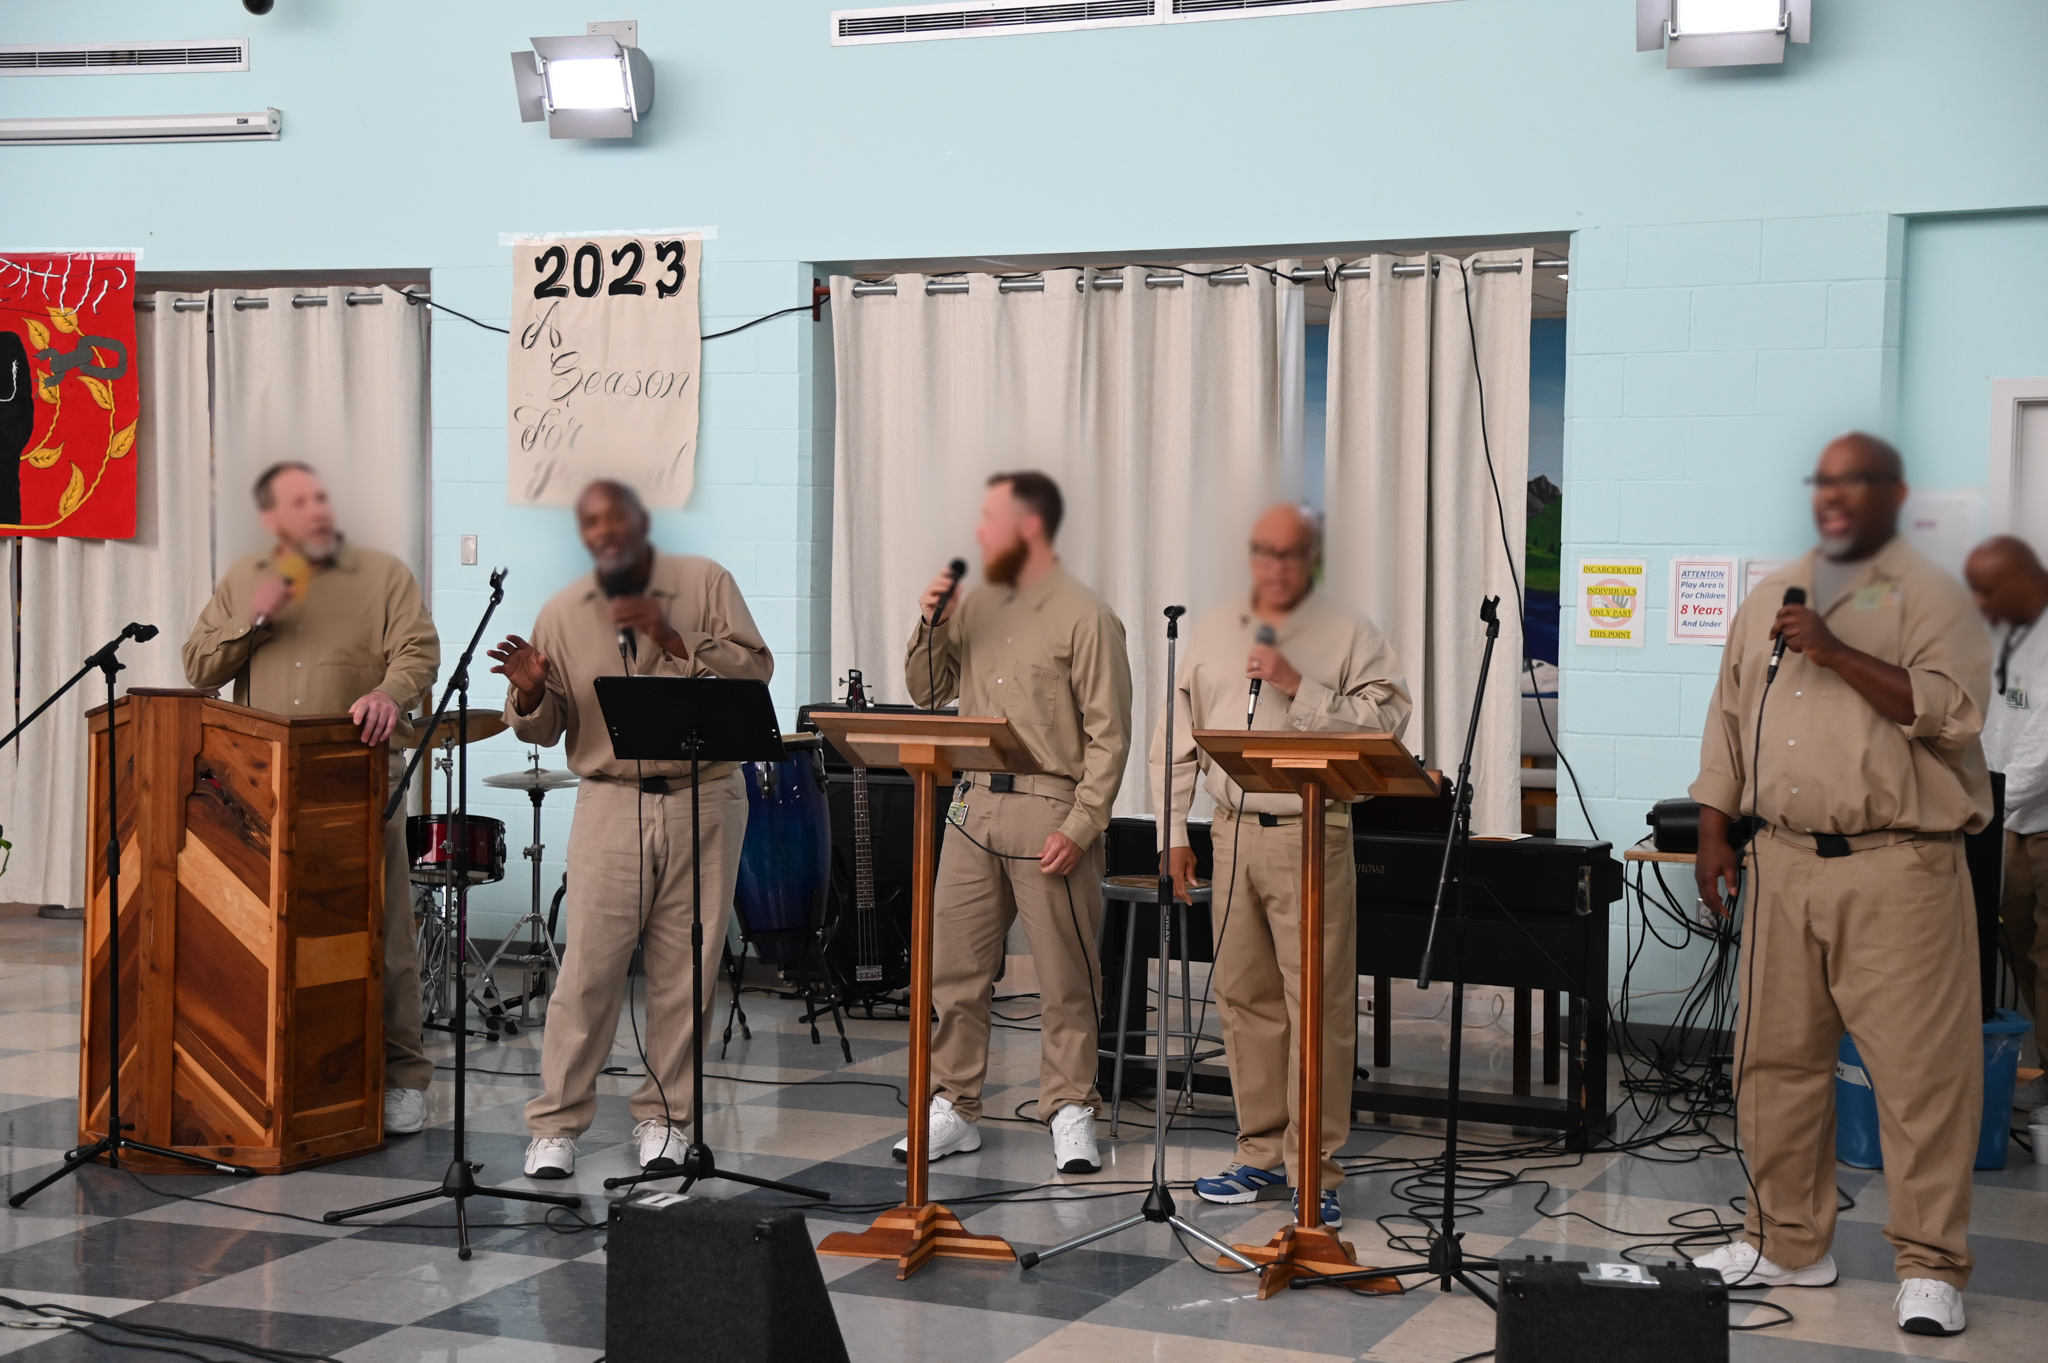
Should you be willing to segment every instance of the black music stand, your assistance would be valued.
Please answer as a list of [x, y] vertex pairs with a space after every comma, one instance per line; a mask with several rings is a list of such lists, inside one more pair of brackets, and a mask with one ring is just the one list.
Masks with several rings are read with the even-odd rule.
[[639, 1174], [605, 1179], [606, 1190], [680, 1176], [684, 1192], [700, 1180], [722, 1179], [827, 1202], [829, 1193], [719, 1169], [703, 1134], [705, 1114], [704, 1082], [703, 931], [702, 909], [700, 769], [701, 762], [778, 762], [788, 759], [766, 682], [738, 679], [622, 676], [594, 678], [596, 693], [617, 758], [623, 761], [690, 761], [692, 884], [692, 1035], [693, 1095], [691, 1137], [681, 1165], [653, 1166]]

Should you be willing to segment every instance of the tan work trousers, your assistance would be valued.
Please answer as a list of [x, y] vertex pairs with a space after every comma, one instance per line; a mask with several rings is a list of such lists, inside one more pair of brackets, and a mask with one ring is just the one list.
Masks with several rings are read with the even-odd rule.
[[[1211, 912], [1218, 933], [1213, 983], [1238, 1117], [1238, 1160], [1262, 1170], [1285, 1165], [1291, 1187], [1302, 1187], [1298, 1123], [1300, 1050], [1296, 1020], [1300, 1015], [1302, 829], [1298, 820], [1263, 828], [1255, 815], [1239, 820], [1220, 810], [1213, 826], [1215, 862]], [[1336, 1157], [1349, 1138], [1357, 1037], [1356, 874], [1348, 818], [1326, 818], [1323, 949], [1324, 1020], [1320, 1188], [1336, 1189], [1345, 1177]]]
[[1973, 1264], [1966, 1236], [1982, 1104], [1982, 1038], [1974, 913], [1961, 836], [1900, 843], [1827, 860], [1768, 830], [1756, 840], [1749, 864], [1751, 906], [1744, 925], [1736, 1056], [1738, 1123], [1755, 1191], [1745, 1226], [1750, 1242], [1775, 1263], [1794, 1270], [1818, 1262], [1831, 1248], [1837, 1215], [1834, 1086], [1838, 1044], [1845, 1030], [1853, 1036], [1876, 1095], [1890, 1219], [1884, 1228], [1900, 1279], [1925, 1276], [1964, 1288]]
[[[692, 921], [691, 797], [686, 777], [665, 794], [643, 793], [633, 784], [588, 779], [580, 785], [567, 855], [567, 936], [562, 971], [549, 1005], [541, 1065], [543, 1091], [524, 1108], [529, 1131], [536, 1137], [577, 1137], [595, 1120], [597, 1076], [612, 1054], [630, 961], [645, 922], [644, 966], [646, 1078], [628, 1104], [635, 1122], [667, 1118], [678, 1128], [692, 1122], [691, 1030], [705, 1021], [692, 1015], [691, 925]], [[749, 812], [743, 778], [736, 769], [701, 787], [702, 907], [702, 1004], [710, 1015]]]
[[1011, 922], [1022, 918], [1040, 988], [1041, 1073], [1037, 1115], [1047, 1122], [1066, 1104], [1097, 1105], [1100, 968], [1097, 940], [1102, 914], [1101, 885], [1106, 853], [1100, 837], [1084, 851], [1079, 865], [1065, 877], [1047, 876], [1037, 862], [1048, 835], [1057, 831], [1072, 809], [1069, 801], [1023, 792], [997, 793], [979, 785], [968, 792], [966, 826], [946, 829], [935, 888], [932, 999], [937, 1016], [930, 1056], [932, 1093], [945, 1096], [964, 1120], [978, 1121], [988, 1061], [991, 998]]
[[2033, 1020], [2037, 1055], [2048, 1059], [2048, 832], [2021, 835], [2009, 832], [2005, 835], [2005, 856], [2001, 919], [2009, 946], [2009, 961], [2018, 985], [2020, 999]]
[[406, 828], [406, 811], [402, 808], [386, 825], [384, 896], [383, 1007], [384, 1031], [384, 1087], [426, 1091], [430, 1086], [435, 1067], [422, 1048], [422, 994], [417, 949], [417, 925], [413, 910]]

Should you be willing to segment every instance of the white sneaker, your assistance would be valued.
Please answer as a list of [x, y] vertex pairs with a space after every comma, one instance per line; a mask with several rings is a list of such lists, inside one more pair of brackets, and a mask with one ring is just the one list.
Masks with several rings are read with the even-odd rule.
[[1801, 1287], [1824, 1287], [1833, 1285], [1838, 1279], [1838, 1269], [1830, 1254], [1815, 1263], [1799, 1269], [1787, 1269], [1762, 1256], [1747, 1240], [1739, 1240], [1691, 1260], [1695, 1268], [1718, 1271], [1729, 1288], [1794, 1286]]
[[2016, 1085], [2012, 1106], [2017, 1110], [2031, 1110], [2048, 1104], [2048, 1073]]
[[530, 1178], [558, 1179], [570, 1177], [574, 1173], [576, 1148], [573, 1138], [533, 1138], [529, 1143], [524, 1162], [524, 1175]]
[[421, 1131], [425, 1125], [426, 1107], [426, 1096], [423, 1091], [401, 1088], [386, 1088], [383, 1093], [383, 1130], [386, 1135], [412, 1134]]
[[[927, 1144], [927, 1162], [934, 1162], [956, 1153], [969, 1153], [980, 1149], [982, 1142], [976, 1123], [967, 1122], [958, 1115], [951, 1101], [941, 1096], [933, 1096], [929, 1105]], [[907, 1136], [894, 1145], [893, 1156], [898, 1162], [908, 1162], [908, 1141]]]
[[1053, 1140], [1056, 1172], [1063, 1174], [1093, 1174], [1101, 1172], [1095, 1133], [1095, 1109], [1070, 1103], [1060, 1108], [1050, 1123]]
[[637, 1148], [639, 1165], [644, 1170], [660, 1167], [675, 1167], [684, 1155], [687, 1145], [683, 1132], [662, 1120], [650, 1119], [636, 1125], [633, 1135]]
[[1895, 1300], [1900, 1328], [1908, 1333], [1931, 1336], [1951, 1336], [1962, 1332], [1966, 1327], [1961, 1292], [1943, 1281], [1926, 1278], [1908, 1278], [1902, 1282]]

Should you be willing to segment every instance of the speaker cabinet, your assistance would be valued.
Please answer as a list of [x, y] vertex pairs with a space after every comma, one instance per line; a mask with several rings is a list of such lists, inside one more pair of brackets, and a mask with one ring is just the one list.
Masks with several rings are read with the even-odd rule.
[[1495, 1353], [1499, 1363], [1728, 1363], [1728, 1292], [1719, 1274], [1685, 1265], [1590, 1264], [1546, 1259], [1512, 1261], [1502, 1264]]
[[612, 1204], [607, 1249], [606, 1363], [847, 1363], [849, 1357], [800, 1211], [670, 1192], [651, 1192]]

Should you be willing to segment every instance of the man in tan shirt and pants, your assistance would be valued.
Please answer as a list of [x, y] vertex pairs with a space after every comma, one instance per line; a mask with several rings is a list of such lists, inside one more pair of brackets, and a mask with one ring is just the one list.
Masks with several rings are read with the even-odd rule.
[[945, 574], [926, 591], [906, 655], [906, 679], [914, 701], [932, 707], [958, 696], [961, 714], [1009, 719], [1045, 775], [1011, 777], [977, 774], [957, 800], [943, 846], [935, 891], [932, 997], [938, 1020], [931, 1051], [930, 1159], [976, 1150], [988, 1048], [991, 994], [1012, 920], [1023, 919], [1041, 994], [1042, 1067], [1038, 1110], [1053, 1132], [1055, 1168], [1060, 1173], [1099, 1173], [1094, 1124], [1099, 1019], [1097, 950], [1106, 831], [1130, 746], [1131, 682], [1123, 626], [1106, 603], [1064, 571], [1052, 546], [1064, 508], [1057, 486], [1041, 473], [1016, 473], [990, 478], [978, 531], [987, 583], [959, 599]]
[[[646, 1078], [629, 1100], [640, 1167], [673, 1166], [688, 1146], [681, 1128], [699, 1116], [692, 1113], [692, 1009], [692, 839], [690, 763], [621, 761], [615, 755], [593, 683], [600, 676], [641, 675], [770, 679], [774, 662], [729, 571], [707, 558], [657, 554], [649, 540], [649, 516], [632, 488], [600, 480], [587, 486], [575, 505], [579, 531], [596, 569], [559, 592], [542, 607], [530, 642], [513, 634], [489, 653], [510, 687], [504, 715], [522, 741], [547, 747], [566, 738], [566, 763], [582, 778], [567, 855], [568, 933], [562, 971], [551, 999], [542, 1057], [543, 1090], [524, 1110], [531, 1138], [523, 1171], [528, 1177], [563, 1178], [574, 1172], [575, 1141], [596, 1118], [596, 1078], [612, 1053], [633, 950], [643, 946], [647, 994]], [[699, 771], [704, 978], [714, 980], [724, 946], [748, 815], [744, 780], [736, 763], [712, 763]]]
[[[240, 559], [226, 573], [182, 648], [187, 678], [195, 688], [213, 689], [232, 681], [234, 702], [291, 718], [349, 713], [365, 743], [404, 746], [413, 736], [404, 716], [430, 697], [441, 655], [438, 636], [412, 573], [390, 554], [347, 544], [336, 529], [331, 503], [318, 473], [302, 463], [284, 462], [265, 471], [254, 486], [255, 503], [275, 547]], [[422, 1129], [433, 1068], [421, 1045], [421, 998], [403, 811], [387, 822], [384, 895], [385, 920], [383, 981], [385, 1056], [384, 1132], [401, 1135]]]
[[[1186, 823], [1199, 767], [1214, 805], [1216, 959], [1212, 977], [1238, 1116], [1237, 1159], [1219, 1175], [1196, 1181], [1197, 1195], [1218, 1203], [1251, 1203], [1267, 1188], [1319, 1186], [1322, 1223], [1334, 1229], [1343, 1223], [1336, 1192], [1345, 1175], [1335, 1156], [1349, 1138], [1357, 1027], [1356, 874], [1347, 804], [1326, 806], [1324, 1097], [1317, 1179], [1305, 1176], [1294, 1115], [1297, 1108], [1301, 854], [1300, 805], [1293, 796], [1248, 793], [1197, 750], [1192, 731], [1246, 727], [1251, 682], [1261, 687], [1248, 727], [1402, 733], [1413, 705], [1392, 644], [1372, 622], [1313, 591], [1321, 546], [1316, 521], [1293, 505], [1270, 508], [1253, 525], [1250, 550], [1254, 587], [1249, 601], [1218, 606], [1197, 621], [1180, 665], [1176, 710], [1187, 717], [1171, 754], [1174, 822], [1161, 836], [1177, 890], [1185, 897], [1195, 866]], [[1163, 712], [1150, 749], [1154, 788], [1163, 785], [1167, 756]]]
[[[1744, 912], [1735, 1070], [1737, 1120], [1752, 1185], [1743, 1238], [1694, 1262], [1720, 1271], [1731, 1286], [1828, 1286], [1838, 1275], [1830, 1250], [1836, 1221], [1834, 1090], [1837, 1045], [1845, 1029], [1854, 1037], [1876, 1096], [1902, 1330], [1944, 1336], [1964, 1329], [1961, 1291], [1973, 1268], [1967, 1233], [1982, 1097], [1982, 1020], [1974, 914], [1962, 836], [1989, 823], [1990, 786], [1979, 738], [1990, 677], [1989, 641], [1962, 586], [1896, 536], [1906, 488], [1898, 452], [1877, 438], [1854, 433], [1828, 445], [1811, 480], [1820, 547], [1753, 588], [1734, 620], [1702, 740], [1701, 770], [1690, 792], [1702, 805], [1696, 875], [1701, 900], [1724, 917], [1738, 888]], [[1763, 825], [1744, 856], [1727, 842], [1729, 821], [1753, 813]], [[1772, 684], [1774, 640], [1789, 649]], [[1789, 586], [1805, 590], [1805, 604], [1784, 603]]]

